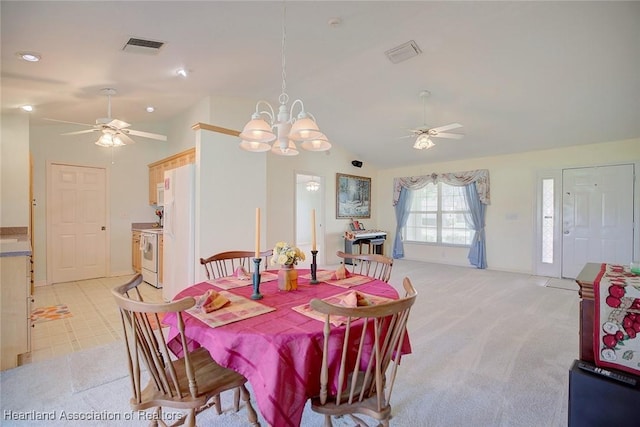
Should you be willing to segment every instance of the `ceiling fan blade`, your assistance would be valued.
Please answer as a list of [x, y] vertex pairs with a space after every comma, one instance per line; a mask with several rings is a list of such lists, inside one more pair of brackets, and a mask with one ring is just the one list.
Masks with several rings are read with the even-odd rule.
[[432, 128], [431, 131], [439, 132], [451, 130], [463, 127], [461, 124], [457, 123], [452, 123], [450, 124], [438, 127]]
[[92, 127], [95, 125], [91, 124], [81, 123], [68, 121], [55, 119], [47, 118], [43, 118], [43, 120], [51, 121], [56, 122], [63, 123], [80, 125], [84, 126], [88, 126]]
[[115, 136], [121, 140], [125, 145], [127, 145], [135, 143], [135, 141], [129, 137], [129, 136], [122, 132], [118, 132]]
[[90, 133], [98, 131], [98, 129], [91, 129], [87, 130], [77, 131], [71, 132], [63, 133], [60, 135], [75, 135], [79, 134]]
[[414, 129], [409, 129], [408, 131], [415, 134], [419, 134], [427, 132], [430, 129], [426, 126], [421, 126], [423, 127], [412, 128]]
[[166, 141], [167, 137], [163, 135], [156, 134], [147, 132], [139, 131], [131, 129], [124, 129], [123, 132], [131, 135], [143, 137], [153, 139], [164, 141]]
[[457, 139], [461, 139], [465, 136], [463, 134], [445, 133], [438, 132], [437, 134], [431, 135], [432, 137], [441, 138]]
[[118, 119], [114, 119], [107, 123], [106, 126], [111, 127], [117, 128], [118, 129], [122, 129], [130, 126], [130, 124], [125, 122]]

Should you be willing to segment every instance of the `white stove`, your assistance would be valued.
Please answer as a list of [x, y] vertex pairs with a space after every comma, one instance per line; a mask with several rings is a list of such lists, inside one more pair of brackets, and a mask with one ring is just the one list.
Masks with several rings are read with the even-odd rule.
[[156, 229], [149, 229], [141, 230], [140, 245], [142, 264], [142, 275], [144, 281], [157, 288], [162, 288], [162, 283], [159, 282], [158, 275], [159, 270], [158, 251], [158, 235], [162, 233], [162, 229], [158, 228]]

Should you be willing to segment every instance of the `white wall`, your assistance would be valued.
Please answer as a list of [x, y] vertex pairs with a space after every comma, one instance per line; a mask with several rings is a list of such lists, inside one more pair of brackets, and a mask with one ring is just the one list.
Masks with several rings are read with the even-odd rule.
[[253, 155], [267, 155], [268, 186], [267, 209], [269, 213], [269, 226], [267, 232], [267, 240], [271, 246], [280, 241], [294, 242], [295, 232], [295, 171], [307, 171], [322, 177], [326, 187], [324, 204], [325, 208], [324, 223], [325, 243], [324, 254], [319, 255], [320, 259], [324, 259], [327, 264], [337, 264], [339, 260], [335, 253], [339, 250], [344, 250], [344, 241], [343, 236], [348, 227], [349, 219], [336, 219], [336, 204], [335, 193], [336, 173], [343, 173], [372, 178], [372, 215], [370, 219], [364, 220], [368, 228], [379, 228], [379, 211], [376, 207], [376, 197], [379, 181], [376, 177], [377, 170], [365, 163], [362, 168], [355, 168], [350, 162], [357, 158], [351, 153], [341, 148], [334, 140], [330, 152], [310, 152], [300, 148], [300, 155], [293, 157], [278, 156], [270, 153]]
[[29, 199], [28, 195], [29, 189], [29, 116], [25, 114], [3, 114], [0, 118], [0, 156], [1, 160], [0, 167], [0, 194], [1, 198], [0, 209], [0, 227], [29, 227]]
[[[205, 258], [219, 252], [231, 250], [255, 250], [255, 208], [261, 208], [261, 252], [267, 249], [265, 240], [268, 215], [266, 208], [267, 191], [266, 162], [264, 156], [257, 156], [240, 149], [238, 137], [204, 130], [192, 131], [195, 139], [196, 155], [196, 259]], [[247, 100], [212, 98], [209, 104], [211, 116], [205, 123], [230, 129], [241, 128], [244, 116], [252, 111], [253, 102]], [[196, 279], [205, 280], [204, 270], [197, 262]]]
[[[555, 169], [636, 162], [640, 162], [640, 139], [628, 140], [508, 155], [383, 170], [378, 173], [377, 203], [381, 228], [391, 231], [387, 242], [392, 242], [395, 237], [395, 214], [391, 202], [394, 177], [425, 175], [430, 173], [452, 172], [488, 168], [490, 175], [491, 203], [486, 212], [487, 260], [489, 269], [533, 273], [532, 263], [535, 238], [535, 220], [534, 213], [536, 197], [535, 172], [544, 169]], [[408, 259], [459, 265], [469, 265], [466, 257], [469, 250], [465, 249], [424, 244], [405, 244], [405, 257]], [[639, 205], [638, 188], [636, 184], [636, 212]], [[636, 256], [640, 238], [636, 228]]]

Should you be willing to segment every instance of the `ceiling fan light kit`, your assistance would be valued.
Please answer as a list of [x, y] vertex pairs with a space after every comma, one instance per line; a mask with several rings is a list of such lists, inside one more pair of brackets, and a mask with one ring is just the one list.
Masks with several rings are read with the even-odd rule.
[[435, 143], [430, 139], [428, 135], [424, 134], [422, 134], [417, 137], [415, 142], [413, 146], [413, 148], [421, 150], [425, 149], [429, 149], [435, 146]]
[[[255, 152], [263, 152], [270, 151], [275, 154], [285, 156], [296, 156], [299, 152], [295, 142], [301, 143], [302, 148], [311, 151], [325, 151], [331, 148], [328, 138], [320, 131], [313, 115], [305, 110], [303, 102], [299, 99], [294, 100], [289, 110], [288, 105], [289, 97], [286, 91], [285, 53], [286, 39], [286, 7], [283, 3], [282, 36], [282, 89], [279, 99], [279, 106], [277, 116], [271, 104], [266, 101], [259, 100], [249, 122], [244, 126], [243, 131], [238, 135], [241, 139], [240, 147], [246, 151]], [[296, 118], [293, 113], [296, 104], [301, 110]], [[267, 108], [263, 110], [260, 109], [261, 105]]]
[[461, 139], [464, 135], [462, 134], [444, 133], [444, 131], [460, 128], [463, 126], [458, 123], [454, 123], [434, 128], [429, 128], [426, 124], [426, 98], [430, 96], [431, 93], [427, 90], [422, 90], [419, 94], [423, 101], [423, 107], [424, 123], [422, 127], [410, 130], [411, 134], [410, 136], [417, 136], [413, 146], [414, 149], [422, 150], [429, 149], [435, 146], [435, 144], [431, 138], [436, 138]]

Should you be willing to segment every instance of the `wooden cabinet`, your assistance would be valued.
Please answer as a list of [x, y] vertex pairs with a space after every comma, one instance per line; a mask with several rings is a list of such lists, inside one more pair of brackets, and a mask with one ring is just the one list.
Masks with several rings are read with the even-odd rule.
[[158, 236], [158, 281], [160, 286], [162, 285], [163, 281], [163, 235], [161, 232]]
[[133, 270], [137, 273], [141, 273], [141, 257], [140, 244], [141, 232], [137, 230], [132, 230], [132, 266]]
[[195, 148], [192, 148], [176, 154], [148, 165], [149, 171], [149, 205], [157, 205], [157, 185], [163, 183], [165, 171], [186, 165], [186, 164], [195, 163]]
[[1, 296], [1, 325], [0, 338], [1, 370], [13, 368], [19, 365], [19, 361], [30, 349], [31, 320], [30, 319], [32, 298], [31, 293], [31, 271], [30, 256], [2, 256], [0, 261], [1, 278], [0, 282]]
[[594, 316], [595, 309], [594, 292], [594, 282], [601, 270], [603, 264], [597, 263], [587, 263], [576, 279], [579, 289], [580, 303], [579, 318], [579, 352], [580, 360], [594, 362], [594, 348], [593, 341], [595, 317]]

